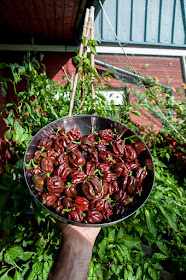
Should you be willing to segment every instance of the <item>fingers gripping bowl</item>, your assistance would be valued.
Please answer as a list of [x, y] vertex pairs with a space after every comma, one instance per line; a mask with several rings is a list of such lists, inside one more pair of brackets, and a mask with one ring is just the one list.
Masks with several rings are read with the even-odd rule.
[[50, 123], [40, 130], [32, 139], [25, 153], [24, 162], [24, 174], [27, 185], [31, 193], [39, 204], [57, 219], [79, 226], [108, 226], [119, 222], [127, 218], [133, 214], [143, 205], [150, 195], [154, 182], [154, 164], [150, 153], [147, 147], [139, 137], [132, 131], [125, 126], [115, 121], [98, 116], [86, 115], [80, 115], [60, 119]]

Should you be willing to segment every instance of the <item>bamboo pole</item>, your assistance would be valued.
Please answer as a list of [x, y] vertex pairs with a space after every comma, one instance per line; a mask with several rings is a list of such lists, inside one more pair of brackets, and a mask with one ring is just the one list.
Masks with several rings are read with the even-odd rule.
[[[91, 40], [94, 40], [94, 10], [95, 10], [94, 6], [91, 6], [90, 9], [90, 17], [91, 23], [90, 36]], [[94, 75], [92, 74], [91, 90], [92, 92], [92, 99], [95, 99], [95, 95], [94, 82]], [[95, 66], [94, 59], [94, 54], [91, 50], [90, 59], [92, 68], [93, 67]]]
[[[77, 85], [78, 79], [78, 74], [79, 74], [77, 70], [75, 76], [74, 80], [72, 92], [70, 102], [70, 104], [68, 116], [72, 116], [72, 112], [74, 103], [75, 93]], [[82, 38], [85, 37], [87, 29], [88, 20], [89, 14], [89, 10], [87, 7], [84, 21], [84, 24]], [[82, 40], [81, 41], [79, 52], [79, 57], [81, 57], [83, 53], [83, 48], [84, 46]]]
[[[84, 57], [87, 58], [87, 46], [89, 34], [91, 25], [91, 24], [90, 9], [89, 11], [89, 15], [88, 19], [87, 28], [85, 34], [85, 40], [84, 53]], [[81, 96], [83, 99], [84, 95], [85, 79], [85, 72], [83, 69], [82, 78], [82, 83]]]

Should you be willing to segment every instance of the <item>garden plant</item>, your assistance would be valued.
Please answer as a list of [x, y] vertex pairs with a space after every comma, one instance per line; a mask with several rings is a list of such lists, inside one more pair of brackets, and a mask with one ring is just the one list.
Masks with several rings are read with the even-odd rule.
[[[77, 56], [75, 60], [79, 63], [80, 71], [85, 68], [85, 91], [83, 99], [81, 95], [81, 78], [78, 83], [73, 111], [73, 115], [82, 114], [92, 114], [110, 118], [124, 124], [137, 133], [149, 147], [155, 164], [155, 182], [153, 190], [145, 205], [131, 217], [116, 225], [102, 228], [93, 249], [93, 256], [90, 264], [88, 280], [98, 279], [137, 280], [158, 280], [163, 270], [167, 271], [176, 279], [184, 279], [186, 271], [186, 222], [185, 217], [186, 209], [185, 196], [186, 180], [184, 176], [186, 153], [186, 147], [182, 138], [167, 124], [163, 123], [161, 131], [155, 132], [152, 127], [140, 126], [129, 120], [132, 113], [141, 116], [140, 109], [145, 109], [147, 112], [155, 106], [159, 106], [171, 124], [176, 127], [180, 134], [185, 135], [186, 130], [185, 119], [186, 109], [183, 88], [175, 89], [181, 96], [179, 101], [177, 102], [160, 88], [154, 80], [146, 91], [141, 90], [140, 99], [136, 97], [136, 104], [126, 100], [125, 92], [123, 96], [123, 104], [115, 105], [114, 101], [108, 102], [104, 95], [100, 94], [101, 89], [107, 90], [109, 84], [100, 82], [96, 70], [91, 67], [89, 58], [84, 59]], [[7, 68], [12, 74], [12, 79], [4, 77], [0, 80], [2, 94], [6, 97], [6, 89], [12, 82], [17, 101], [3, 105], [2, 111], [6, 113], [5, 121], [7, 128], [5, 135], [7, 144], [5, 152], [11, 156], [2, 169], [0, 176], [0, 224], [1, 228], [0, 279], [5, 280], [38, 279], [42, 280], [47, 279], [61, 241], [60, 233], [53, 218], [36, 204], [30, 195], [24, 179], [23, 170], [23, 156], [28, 145], [34, 134], [47, 124], [59, 118], [67, 117], [69, 108], [71, 88], [67, 79], [65, 87], [48, 79], [45, 70], [35, 57], [29, 53], [24, 57], [22, 65], [0, 63], [1, 68]], [[94, 76], [98, 81], [95, 86], [95, 99], [91, 99], [91, 76], [89, 72], [93, 72]], [[23, 80], [26, 88], [22, 91], [17, 91], [17, 84]], [[139, 95], [139, 91], [130, 89], [130, 94]], [[94, 49], [95, 42], [89, 45]]]

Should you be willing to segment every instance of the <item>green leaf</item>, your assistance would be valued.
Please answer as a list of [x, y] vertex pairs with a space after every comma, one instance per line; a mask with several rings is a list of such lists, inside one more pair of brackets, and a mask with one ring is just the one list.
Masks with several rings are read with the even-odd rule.
[[19, 66], [18, 71], [18, 72], [20, 75], [24, 75], [26, 72], [26, 70], [24, 66]]
[[12, 79], [5, 77], [1, 77], [0, 79], [0, 83], [4, 83], [12, 81], [10, 80]]
[[6, 97], [7, 93], [4, 87], [1, 86], [1, 90], [3, 97]]
[[11, 129], [10, 129], [6, 131], [5, 134], [5, 135], [8, 141], [9, 140], [10, 141], [11, 140], [13, 135], [11, 131]]
[[23, 258], [24, 252], [21, 246], [17, 245], [12, 245], [11, 248], [10, 246], [4, 256], [5, 261], [10, 264], [13, 264], [14, 262], [15, 261]]
[[23, 136], [24, 130], [20, 124], [19, 125], [18, 121], [15, 121], [14, 124], [14, 132], [13, 137], [16, 142], [20, 141], [21, 137]]
[[0, 63], [0, 69], [2, 69], [10, 67], [9, 64], [5, 63]]
[[136, 272], [136, 280], [141, 280], [142, 278], [143, 271], [142, 270], [141, 266], [139, 265]]
[[153, 280], [159, 280], [159, 277], [157, 272], [155, 268], [154, 270], [154, 268], [149, 266], [148, 269], [148, 273], [151, 277]]
[[142, 117], [141, 113], [138, 111], [130, 111], [131, 113], [139, 117]]
[[154, 253], [152, 257], [152, 261], [163, 260], [167, 259], [168, 257], [165, 255], [161, 253]]
[[148, 209], [145, 209], [145, 215], [147, 223], [147, 226], [150, 232], [155, 236], [156, 236], [157, 232], [157, 230], [153, 220], [153, 216], [152, 215]]
[[108, 242], [114, 242], [115, 238], [115, 229], [110, 230], [110, 228], [107, 230], [109, 230], [108, 237]]
[[14, 275], [14, 280], [24, 280], [24, 279], [21, 272], [20, 272], [16, 270], [15, 274]]
[[10, 196], [10, 192], [6, 191], [8, 192], [6, 192], [1, 195], [0, 196], [0, 212], [4, 211], [5, 208], [6, 210], [6, 206], [9, 200]]
[[98, 245], [99, 249], [98, 250], [98, 254], [101, 260], [104, 260], [106, 255], [107, 240], [107, 238], [103, 238], [103, 239]]
[[172, 212], [165, 210], [165, 208], [163, 206], [159, 205], [159, 209], [160, 209], [163, 215], [166, 219], [168, 222], [169, 226], [175, 230], [177, 230], [177, 218], [176, 214], [172, 211]]
[[15, 165], [12, 166], [17, 169], [21, 169], [22, 171], [23, 167], [24, 158], [22, 158], [18, 160]]

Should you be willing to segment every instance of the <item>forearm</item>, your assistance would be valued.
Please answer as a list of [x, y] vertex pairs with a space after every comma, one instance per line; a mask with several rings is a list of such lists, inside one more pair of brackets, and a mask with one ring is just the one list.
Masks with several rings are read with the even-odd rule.
[[77, 240], [69, 241], [65, 241], [63, 242], [56, 258], [55, 263], [52, 269], [51, 276], [50, 274], [49, 280], [85, 280], [87, 279], [89, 267], [92, 255], [92, 249], [93, 245], [88, 241], [76, 239]]

